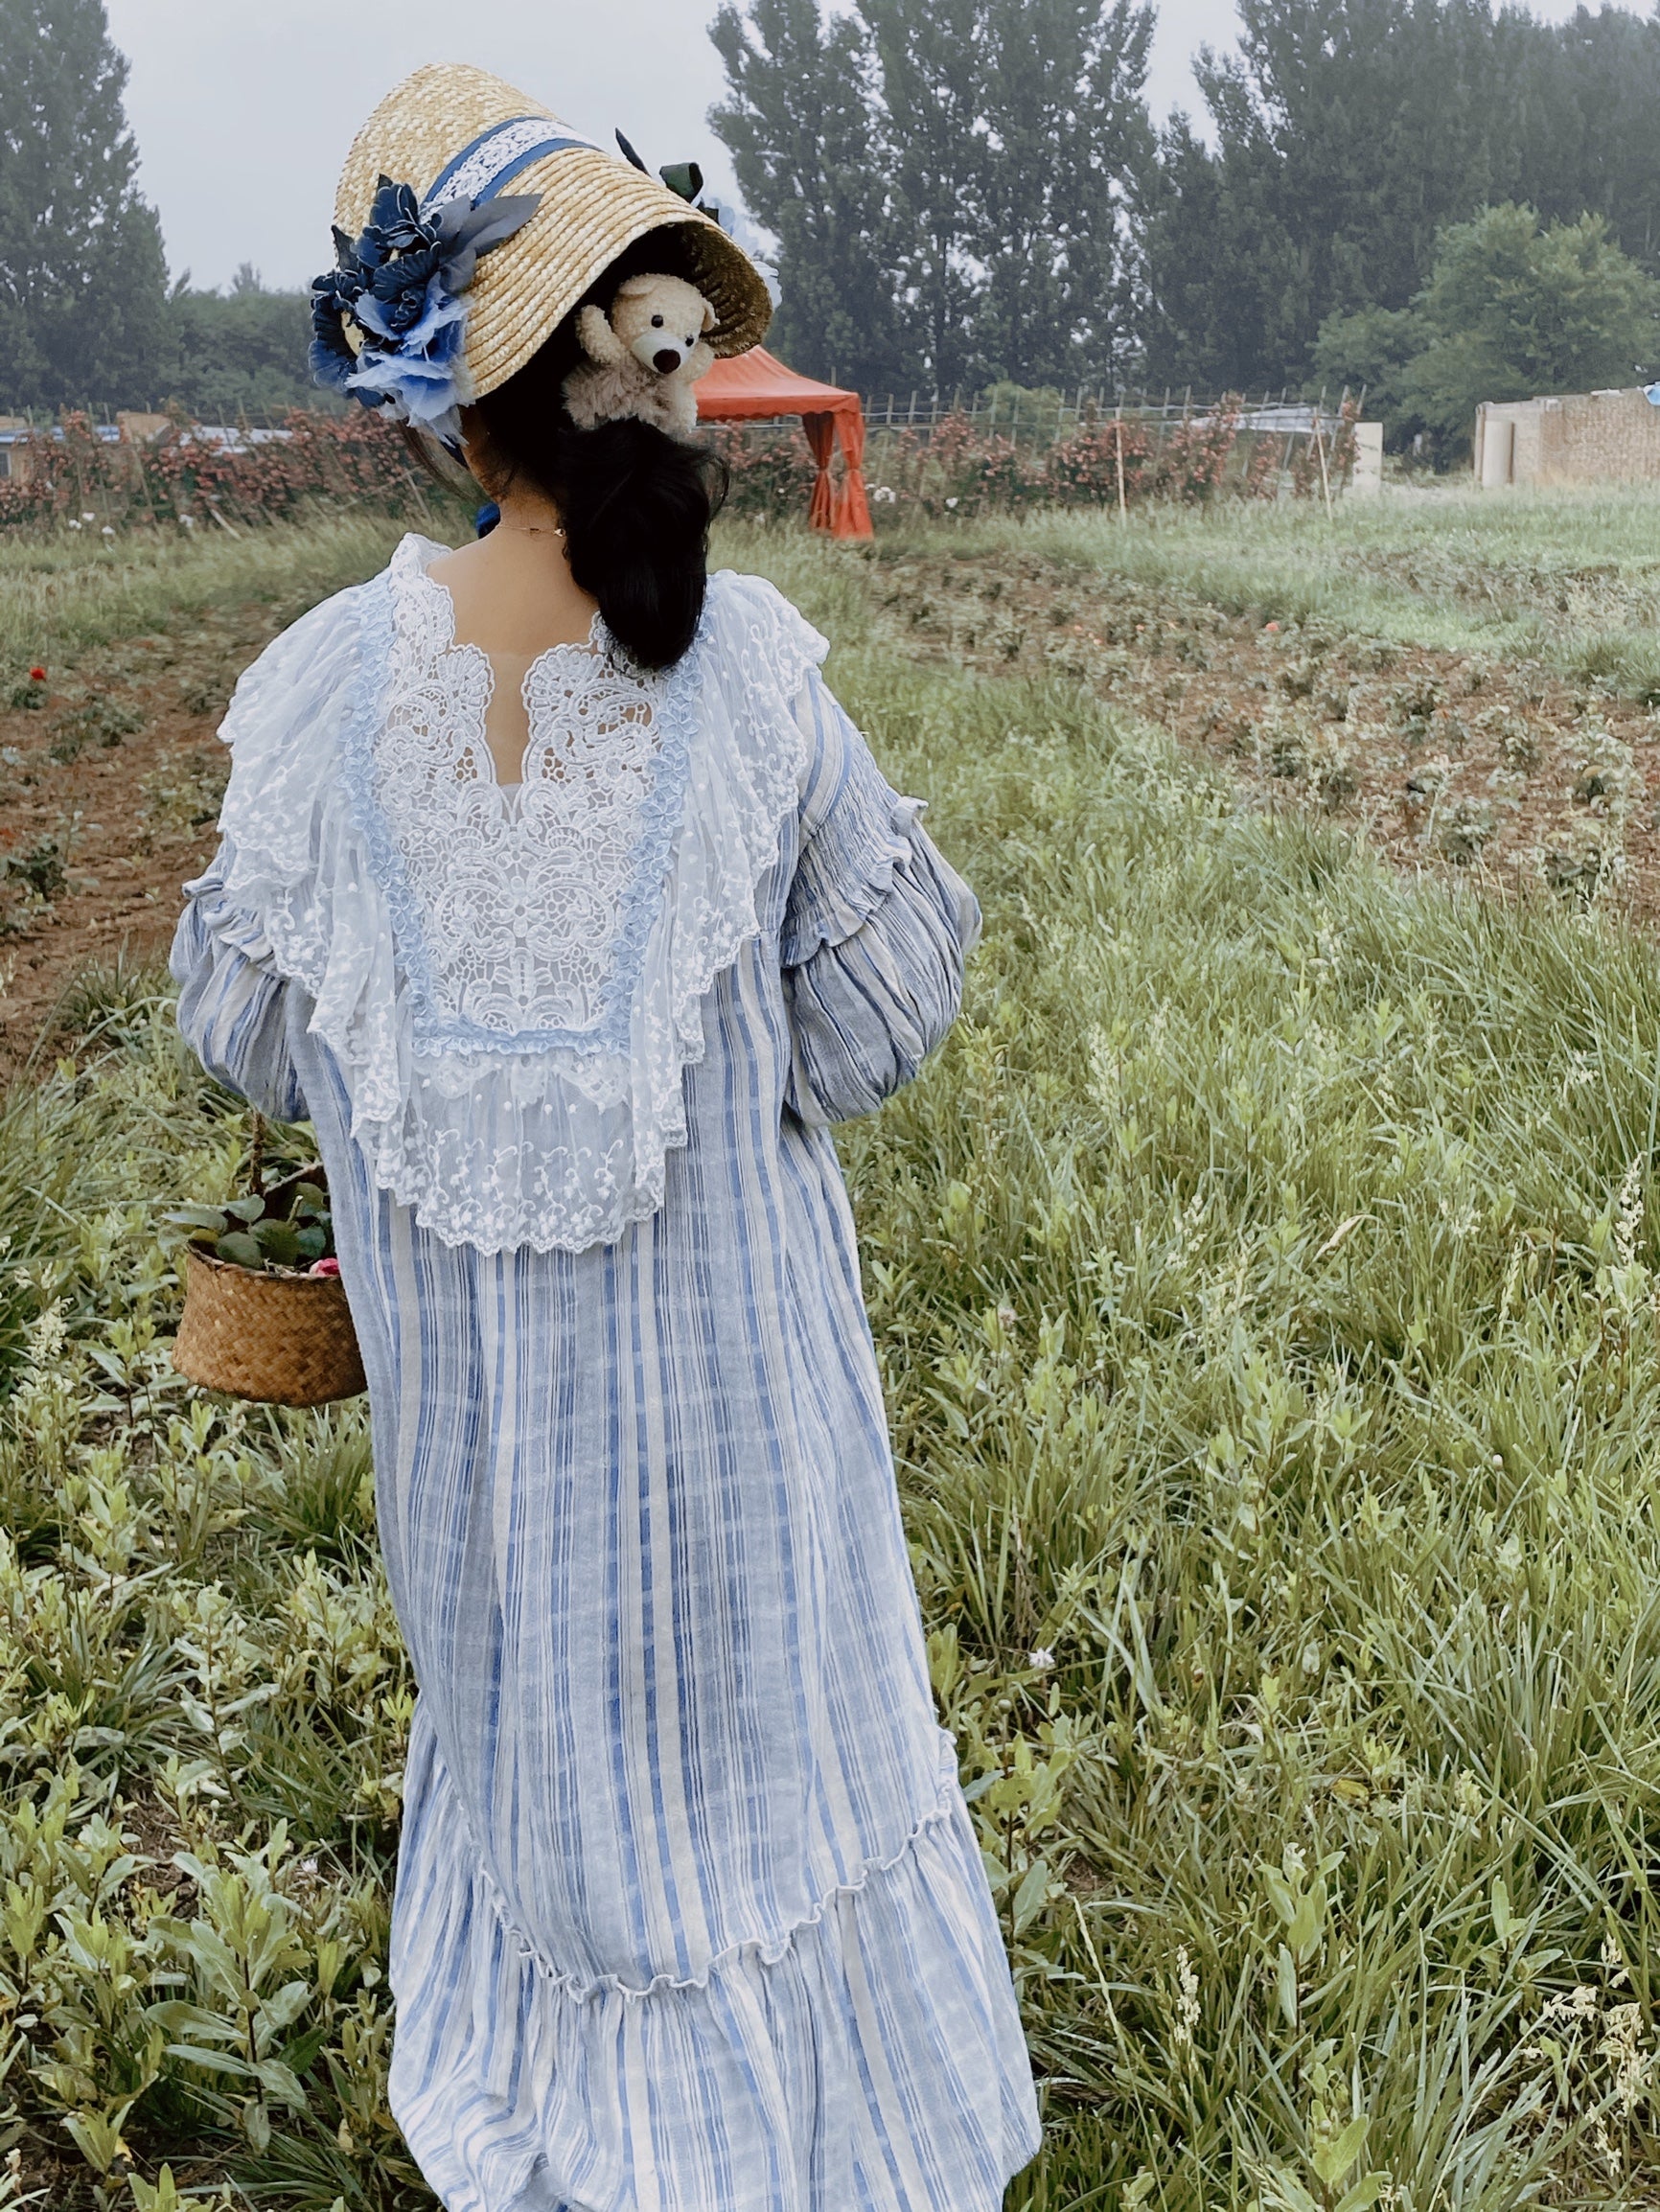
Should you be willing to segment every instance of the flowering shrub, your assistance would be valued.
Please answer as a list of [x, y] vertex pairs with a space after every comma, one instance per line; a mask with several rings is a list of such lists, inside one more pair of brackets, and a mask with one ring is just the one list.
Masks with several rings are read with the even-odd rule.
[[250, 436], [230, 444], [203, 437], [197, 426], [179, 419], [154, 440], [114, 443], [102, 440], [85, 414], [66, 413], [55, 433], [35, 431], [13, 448], [14, 475], [0, 482], [0, 527], [60, 525], [76, 530], [115, 523], [187, 523], [216, 515], [239, 523], [290, 518], [318, 498], [383, 511], [401, 511], [422, 488], [399, 432], [365, 412], [343, 418], [296, 409], [285, 419], [282, 436]]
[[[1345, 399], [1336, 420], [1326, 435], [1324, 449], [1326, 478], [1334, 490], [1346, 480], [1353, 466], [1356, 448], [1355, 426], [1360, 413], [1357, 400]], [[1322, 449], [1310, 436], [1291, 457], [1289, 465], [1293, 494], [1300, 497], [1323, 496]]]
[[714, 431], [712, 442], [729, 471], [728, 511], [738, 515], [804, 517], [818, 470], [799, 425], [766, 422], [753, 425], [722, 426]]
[[[946, 416], [929, 432], [906, 428], [873, 433], [866, 463], [874, 508], [908, 509], [934, 519], [963, 518], [978, 513], [1054, 506], [1097, 507], [1157, 499], [1194, 506], [1226, 495], [1272, 499], [1287, 476], [1294, 495], [1321, 493], [1321, 451], [1307, 431], [1273, 433], [1247, 428], [1243, 400], [1227, 394], [1219, 402], [1172, 423], [1141, 413], [1108, 414], [1086, 405], [1077, 427], [1049, 445], [1013, 438], [959, 411]], [[1353, 466], [1358, 403], [1349, 400], [1323, 438], [1326, 473], [1334, 489], [1347, 478]]]
[[1145, 425], [1137, 419], [1108, 418], [1084, 426], [1050, 449], [1048, 473], [1054, 498], [1066, 505], [1110, 504], [1117, 500], [1120, 467], [1126, 499], [1144, 495], [1148, 488], [1151, 437]]
[[[1290, 441], [1243, 433], [1243, 402], [1230, 394], [1213, 407], [1168, 426], [1141, 415], [1086, 415], [1080, 426], [1045, 449], [983, 427], [960, 411], [947, 416], [928, 434], [907, 429], [873, 440], [868, 472], [890, 495], [880, 504], [908, 507], [934, 518], [963, 518], [980, 512], [1049, 506], [1106, 506], [1156, 498], [1197, 505], [1229, 490], [1253, 497], [1275, 495]], [[1328, 467], [1342, 467], [1334, 446], [1328, 449]]]

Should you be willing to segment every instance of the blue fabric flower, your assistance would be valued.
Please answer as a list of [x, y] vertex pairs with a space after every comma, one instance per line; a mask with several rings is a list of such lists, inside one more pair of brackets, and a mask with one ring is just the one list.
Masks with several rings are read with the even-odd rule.
[[395, 416], [452, 439], [458, 427], [456, 410], [461, 403], [467, 292], [481, 256], [518, 232], [541, 205], [541, 196], [503, 196], [482, 203], [460, 197], [425, 214], [413, 186], [380, 177], [368, 222], [356, 240], [335, 226], [336, 266], [316, 279], [311, 287], [312, 336], [310, 358], [312, 378], [327, 388], [349, 391], [365, 405], [389, 407]]

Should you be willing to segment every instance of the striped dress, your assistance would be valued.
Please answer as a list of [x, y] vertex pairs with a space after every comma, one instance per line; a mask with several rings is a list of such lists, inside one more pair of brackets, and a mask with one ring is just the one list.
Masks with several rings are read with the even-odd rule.
[[[660, 1201], [608, 1239], [573, 1249], [441, 1235], [380, 1176], [357, 1065], [332, 1012], [339, 977], [294, 951], [293, 914], [316, 886], [258, 894], [234, 834], [259, 818], [244, 788], [214, 864], [192, 887], [173, 953], [182, 1030], [214, 1075], [274, 1117], [311, 1119], [330, 1179], [340, 1260], [369, 1375], [380, 1542], [420, 1692], [409, 1752], [392, 1937], [394, 2113], [448, 2212], [990, 2212], [1039, 2142], [1034, 2095], [1007, 1965], [948, 1737], [936, 1725], [833, 1121], [871, 1111], [911, 1077], [952, 1021], [979, 914], [808, 661], [790, 667], [795, 795], [755, 875], [746, 933], [699, 1003], [702, 1048], [680, 1072], [685, 1136], [666, 1148]], [[317, 775], [371, 684], [372, 607], [347, 593], [229, 717], [235, 801], [246, 732], [256, 783], [309, 748]], [[757, 680], [722, 658], [721, 606], [759, 610], [745, 635], [812, 634], [752, 579], [712, 579], [691, 745], [712, 725], [714, 691]], [[343, 864], [320, 805], [307, 846], [312, 871]], [[334, 688], [296, 717], [282, 705], [283, 682]], [[262, 755], [254, 717], [296, 732]]]

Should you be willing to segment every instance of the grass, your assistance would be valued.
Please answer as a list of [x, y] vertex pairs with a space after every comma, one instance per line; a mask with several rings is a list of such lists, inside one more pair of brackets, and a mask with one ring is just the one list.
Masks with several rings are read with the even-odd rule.
[[129, 531], [107, 546], [96, 537], [17, 535], [0, 542], [0, 667], [18, 677], [33, 663], [44, 660], [55, 673], [89, 649], [173, 625], [208, 610], [253, 601], [298, 611], [373, 571], [386, 558], [404, 526], [382, 517], [347, 514], [261, 532], [201, 529], [181, 542], [156, 529]]
[[1571, 675], [1606, 679], [1627, 693], [1660, 696], [1660, 503], [1641, 493], [1486, 495], [1450, 490], [1344, 503], [1329, 523], [1320, 509], [1290, 502], [1228, 504], [1201, 514], [1160, 508], [1134, 511], [1125, 524], [1111, 513], [971, 520], [953, 532], [891, 533], [879, 541], [884, 559], [953, 542], [962, 558], [979, 562], [1025, 556], [1118, 577], [1139, 589], [1167, 591], [1267, 621], [1326, 623], [1400, 642], [1463, 652], [1536, 657]]
[[[986, 902], [964, 1019], [918, 1085], [844, 1140], [940, 1708], [957, 1733], [1045, 2087], [1047, 2149], [1010, 2195], [1025, 2211], [1505, 2211], [1528, 2202], [1660, 2204], [1655, 2073], [1660, 1916], [1651, 1872], [1660, 1768], [1660, 1541], [1654, 1529], [1660, 1336], [1660, 987], [1650, 945], [1601, 911], [1409, 885], [1336, 832], [1238, 811], [1228, 789], [1080, 691], [918, 667], [883, 627], [881, 564], [783, 533], [728, 533], [725, 556], [772, 572], [839, 639], [831, 679]], [[0, 1119], [1, 1343], [13, 1367], [0, 1440], [0, 2008], [15, 2042], [5, 2083], [22, 2165], [60, 2205], [150, 2208], [161, 2161], [212, 2202], [383, 2212], [427, 2204], [385, 2114], [383, 1956], [409, 1680], [376, 1563], [361, 1414], [290, 1417], [196, 1399], [166, 1367], [176, 1291], [153, 1232], [155, 1201], [224, 1187], [243, 1138], [238, 1111], [184, 1062], [160, 998], [127, 976], [86, 987], [90, 1041]], [[1327, 526], [1305, 517], [1146, 529], [1172, 575], [1256, 541], [1315, 577]], [[960, 538], [975, 558], [1128, 544], [1070, 523]], [[1593, 533], [1578, 509], [1541, 514], [1542, 568]], [[1428, 506], [1389, 526], [1440, 559]]]

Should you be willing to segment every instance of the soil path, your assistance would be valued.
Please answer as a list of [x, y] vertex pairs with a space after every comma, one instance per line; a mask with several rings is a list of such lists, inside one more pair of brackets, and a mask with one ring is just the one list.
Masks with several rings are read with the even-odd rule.
[[163, 959], [180, 906], [179, 887], [210, 853], [229, 758], [215, 732], [238, 675], [288, 617], [266, 606], [203, 611], [168, 634], [140, 635], [82, 657], [69, 680], [30, 686], [37, 705], [0, 705], [0, 1084], [49, 1048], [56, 1029], [80, 1026], [101, 992], [125, 972], [140, 972]]

